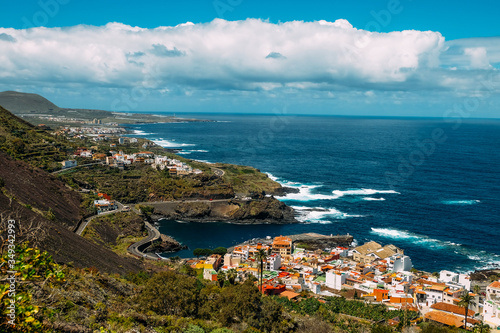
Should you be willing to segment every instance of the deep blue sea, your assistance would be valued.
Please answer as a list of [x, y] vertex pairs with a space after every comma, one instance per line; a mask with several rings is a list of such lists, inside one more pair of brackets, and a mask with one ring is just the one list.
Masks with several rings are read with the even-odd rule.
[[134, 125], [130, 127], [139, 136], [150, 139], [166, 147], [182, 149], [181, 153], [184, 157], [203, 161], [231, 163], [256, 167], [284, 185], [298, 188], [301, 192], [278, 198], [296, 209], [301, 225], [236, 225], [225, 223], [189, 223], [163, 220], [160, 230], [188, 245], [190, 249], [178, 254], [189, 257], [193, 248], [204, 247], [231, 246], [249, 238], [311, 232], [327, 234], [352, 234], [359, 245], [371, 239], [384, 244], [392, 243], [402, 248], [411, 257], [415, 267], [432, 272], [444, 269], [460, 271], [500, 267], [500, 146], [500, 120], [446, 120], [442, 119], [256, 115], [187, 114], [181, 116], [215, 120], [215, 122]]

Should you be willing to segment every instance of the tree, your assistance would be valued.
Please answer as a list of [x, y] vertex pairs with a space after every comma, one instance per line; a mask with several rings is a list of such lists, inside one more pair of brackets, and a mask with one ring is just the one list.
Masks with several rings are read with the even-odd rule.
[[203, 256], [205, 252], [204, 249], [198, 248], [197, 248], [193, 250], [193, 255], [197, 257], [198, 259], [201, 256]]
[[237, 271], [233, 268], [231, 269], [229, 269], [227, 273], [227, 278], [230, 284], [234, 285], [237, 275]]
[[476, 333], [490, 333], [491, 331], [491, 329], [489, 325], [484, 323], [485, 322], [481, 322], [477, 324], [473, 327], [473, 332]]
[[141, 293], [137, 297], [137, 303], [144, 308], [155, 312], [160, 315], [192, 316], [197, 312], [199, 296], [198, 283], [196, 278], [177, 273], [173, 271], [164, 271], [156, 274], [150, 279]]
[[263, 249], [259, 249], [257, 253], [256, 258], [260, 263], [260, 289], [263, 294], [262, 284], [263, 286], [263, 264], [265, 259], [266, 261], [267, 257], [267, 252]]
[[213, 254], [218, 254], [222, 256], [223, 256], [227, 253], [227, 249], [224, 247], [219, 247], [215, 248], [213, 251], [212, 250]]
[[461, 307], [465, 308], [465, 330], [467, 330], [467, 319], [469, 306], [474, 305], [476, 304], [473, 296], [471, 296], [467, 291], [466, 294], [465, 294], [460, 297], [460, 301], [458, 302], [458, 306]]
[[223, 270], [219, 270], [219, 272], [217, 274], [217, 280], [219, 284], [220, 287], [222, 288], [224, 286], [224, 282], [226, 278], [226, 275], [224, 271]]

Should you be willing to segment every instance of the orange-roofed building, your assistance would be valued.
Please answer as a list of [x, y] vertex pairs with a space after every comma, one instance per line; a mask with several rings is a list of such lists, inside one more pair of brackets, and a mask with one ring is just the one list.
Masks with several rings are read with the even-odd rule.
[[284, 284], [267, 284], [267, 283], [262, 285], [262, 289], [264, 294], [269, 295], [278, 295], [286, 291], [286, 285]]
[[292, 242], [291, 238], [284, 236], [279, 236], [274, 238], [272, 246], [272, 252], [280, 254], [282, 256], [291, 255], [292, 251]]
[[394, 294], [390, 296], [390, 300], [389, 302], [393, 304], [402, 304], [413, 303], [413, 301], [414, 301], [412, 296], [408, 294]]
[[[454, 314], [458, 315], [465, 316], [465, 308], [452, 304], [442, 302], [438, 302], [438, 303], [432, 305], [431, 307], [432, 309], [440, 311]], [[473, 317], [475, 313], [473, 310], [469, 309], [467, 313], [468, 317]]]
[[[449, 313], [438, 311], [431, 311], [424, 315], [424, 318], [428, 320], [433, 321], [449, 326], [454, 326], [460, 328], [464, 327], [464, 323], [465, 319], [464, 317]], [[479, 321], [471, 318], [467, 318], [467, 326], [470, 327], [480, 322]]]
[[389, 291], [384, 289], [374, 289], [373, 294], [377, 302], [382, 302], [382, 300], [387, 299], [389, 299]]
[[290, 300], [296, 300], [300, 295], [299, 293], [291, 292], [293, 291], [286, 290], [279, 295], [282, 297], [286, 297]]

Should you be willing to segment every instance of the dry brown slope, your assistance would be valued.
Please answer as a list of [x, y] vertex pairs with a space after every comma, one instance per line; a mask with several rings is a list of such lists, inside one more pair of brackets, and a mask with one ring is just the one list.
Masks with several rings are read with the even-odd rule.
[[[79, 212], [80, 197], [78, 193], [74, 192], [52, 176], [44, 171], [33, 167], [22, 161], [17, 161], [0, 151], [0, 186], [0, 213], [4, 218], [9, 217], [13, 218], [24, 227], [31, 223], [35, 226], [43, 226], [36, 237], [39, 242], [39, 247], [50, 252], [58, 263], [67, 263], [71, 262], [77, 267], [95, 267], [101, 271], [112, 273], [124, 273], [130, 271], [137, 271], [141, 269], [140, 261], [130, 258], [124, 258], [73, 233], [73, 229], [80, 217]], [[43, 214], [50, 209], [54, 212], [55, 219], [51, 220], [47, 219]], [[1, 223], [4, 231], [5, 223]]]

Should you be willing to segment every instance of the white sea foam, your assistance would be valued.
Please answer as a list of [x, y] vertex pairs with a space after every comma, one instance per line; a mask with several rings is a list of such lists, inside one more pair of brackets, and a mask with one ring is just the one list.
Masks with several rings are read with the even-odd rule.
[[315, 223], [321, 223], [325, 224], [332, 222], [324, 219], [326, 218], [335, 219], [344, 219], [358, 217], [364, 217], [360, 215], [351, 215], [340, 211], [334, 208], [330, 208], [328, 209], [320, 207], [292, 206], [298, 214], [297, 219], [302, 222]]
[[451, 205], [471, 205], [476, 204], [482, 202], [479, 200], [446, 200], [441, 202], [444, 204]]
[[168, 148], [174, 148], [191, 146], [195, 146], [194, 144], [178, 143], [173, 140], [168, 140], [161, 138], [159, 139], [152, 139], [153, 142], [163, 147]]
[[367, 189], [361, 188], [363, 189], [357, 189], [343, 190], [345, 191], [337, 190], [331, 192], [334, 194], [335, 198], [339, 198], [345, 196], [368, 196], [376, 194], [399, 194], [401, 193], [391, 190], [383, 190]]
[[266, 172], [267, 176], [272, 180], [274, 181], [278, 181], [279, 178], [275, 176], [270, 173]]
[[403, 239], [411, 242], [415, 244], [419, 244], [427, 246], [434, 248], [442, 248], [447, 246], [452, 244], [442, 241], [435, 239], [429, 237], [424, 235], [420, 235], [406, 231], [396, 230], [398, 229], [380, 228], [371, 228], [371, 232], [383, 237], [398, 239]]
[[215, 164], [212, 162], [210, 162], [206, 160], [195, 159], [191, 159], [198, 162], [210, 164]]
[[380, 197], [382, 198], [380, 198], [366, 197], [364, 198], [363, 199], [363, 200], [370, 201], [385, 201], [385, 198]]
[[300, 191], [297, 193], [289, 193], [285, 195], [287, 196], [277, 197], [283, 200], [294, 201], [303, 201], [303, 202], [319, 200], [332, 200], [336, 198], [332, 195], [320, 194], [312, 193], [312, 190], [317, 188], [322, 185], [290, 185], [290, 186], [298, 189]]
[[200, 152], [205, 153], [210, 152], [208, 150], [204, 150], [200, 149], [201, 150], [189, 150], [189, 152]]
[[152, 135], [155, 133], [148, 133], [142, 130], [133, 130], [133, 134], [138, 135], [144, 135], [144, 136], [148, 135]]
[[[373, 233], [383, 237], [398, 239], [402, 239], [412, 243], [427, 247], [428, 248], [442, 251], [443, 249], [455, 252], [453, 253], [466, 257], [475, 263], [472, 264], [473, 270], [478, 270], [500, 268], [500, 255], [481, 250], [477, 250], [473, 248], [464, 246], [462, 244], [448, 241], [443, 241], [431, 238], [427, 236], [415, 234], [407, 231], [403, 231], [395, 229], [383, 228], [371, 228]], [[470, 267], [466, 268], [470, 270]]]
[[181, 151], [176, 153], [178, 155], [188, 155], [192, 153], [189, 151]]

